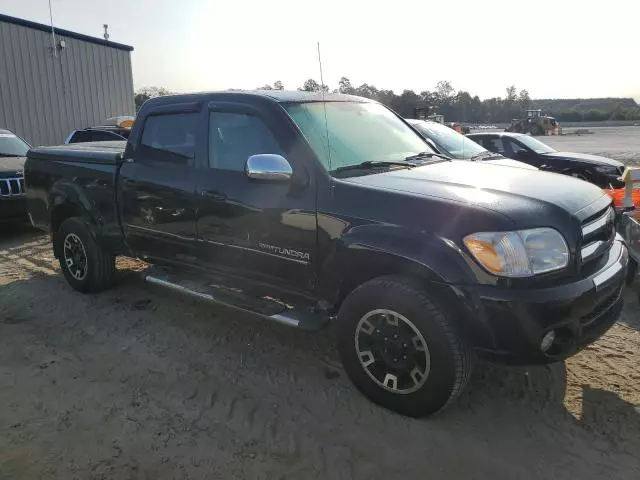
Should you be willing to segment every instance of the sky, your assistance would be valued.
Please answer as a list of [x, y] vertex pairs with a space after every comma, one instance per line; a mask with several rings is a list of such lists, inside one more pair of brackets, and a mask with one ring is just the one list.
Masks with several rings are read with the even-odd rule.
[[[135, 46], [132, 55], [134, 87], [161, 86], [175, 92], [254, 88], [280, 79], [288, 90], [300, 87], [308, 77], [319, 80], [317, 45], [320, 41], [325, 84], [334, 89], [342, 76], [348, 77], [354, 86], [364, 82], [400, 93], [405, 89], [432, 91], [439, 80], [449, 80], [456, 90], [465, 90], [482, 98], [503, 96], [508, 85], [527, 89], [532, 98], [578, 98], [620, 96], [640, 98], [640, 2], [632, 0], [610, 0], [594, 3], [570, 0], [544, 2], [519, 0], [394, 1], [324, 0], [319, 2], [234, 0], [51, 0], [55, 26], [102, 38], [104, 22], [109, 24], [110, 40]], [[49, 24], [48, 0], [0, 0], [0, 13]]]

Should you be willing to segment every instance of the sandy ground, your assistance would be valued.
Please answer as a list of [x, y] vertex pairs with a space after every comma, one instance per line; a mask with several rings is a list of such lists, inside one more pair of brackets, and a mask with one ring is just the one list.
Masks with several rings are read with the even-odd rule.
[[602, 339], [567, 362], [543, 367], [509, 367], [479, 362], [466, 392], [456, 404], [434, 418], [419, 420], [403, 418], [371, 404], [353, 389], [338, 362], [330, 332], [303, 333], [243, 316], [142, 283], [137, 272], [143, 265], [131, 260], [120, 260], [116, 286], [100, 295], [82, 295], [72, 290], [60, 275], [45, 235], [25, 228], [18, 231], [0, 229], [0, 479], [244, 479], [380, 478], [477, 479], [640, 479], [640, 309], [634, 292], [628, 291], [623, 317]]
[[142, 283], [135, 271], [142, 265], [130, 260], [120, 260], [117, 285], [101, 295], [82, 295], [71, 290], [58, 271], [45, 236], [35, 231], [0, 236], [0, 479], [62, 478], [66, 479], [263, 478], [464, 478], [640, 478], [640, 308], [630, 291], [622, 320], [595, 345], [566, 362], [546, 367], [508, 367], [479, 363], [468, 389], [457, 404], [432, 419], [411, 421], [372, 405], [352, 388], [338, 363], [329, 332], [308, 334], [261, 322]]

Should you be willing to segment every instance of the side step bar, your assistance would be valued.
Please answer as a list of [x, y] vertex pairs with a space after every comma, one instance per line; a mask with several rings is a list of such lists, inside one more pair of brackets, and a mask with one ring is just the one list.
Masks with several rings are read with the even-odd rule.
[[267, 314], [253, 310], [237, 305], [226, 299], [219, 298], [210, 293], [204, 293], [165, 278], [148, 273], [144, 273], [143, 277], [146, 282], [168, 288], [172, 290], [223, 306], [231, 308], [291, 327], [306, 330], [318, 330], [328, 323], [329, 317], [326, 313], [308, 306], [288, 308], [283, 306], [282, 311], [274, 314]]

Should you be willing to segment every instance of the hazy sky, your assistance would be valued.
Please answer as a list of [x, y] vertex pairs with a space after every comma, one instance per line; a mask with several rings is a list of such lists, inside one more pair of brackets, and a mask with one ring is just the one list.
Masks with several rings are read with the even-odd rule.
[[[636, 0], [610, 0], [594, 3], [566, 0], [545, 2], [517, 0], [457, 0], [387, 1], [325, 0], [317, 2], [290, 1], [150, 0], [52, 0], [55, 26], [100, 37], [103, 23], [109, 23], [111, 40], [135, 46], [132, 57], [135, 86], [163, 86], [173, 91], [196, 91], [232, 88], [252, 88], [281, 79], [288, 89], [296, 89], [308, 78], [319, 79], [316, 42], [321, 41], [325, 83], [334, 88], [341, 76], [349, 77], [355, 86], [365, 82], [400, 92], [404, 87], [418, 91], [433, 88], [438, 80], [450, 80], [454, 87], [484, 97], [503, 96], [507, 84], [528, 89], [533, 98], [632, 96], [640, 101], [640, 2]], [[44, 23], [49, 23], [48, 0], [0, 0], [0, 12]]]

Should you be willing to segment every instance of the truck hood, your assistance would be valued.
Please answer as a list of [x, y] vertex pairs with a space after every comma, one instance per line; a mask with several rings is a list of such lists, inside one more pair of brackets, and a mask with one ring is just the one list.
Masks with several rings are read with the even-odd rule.
[[459, 202], [479, 205], [509, 215], [511, 198], [519, 203], [527, 198], [539, 203], [553, 204], [572, 215], [604, 196], [602, 190], [594, 185], [569, 176], [534, 170], [505, 167], [482, 162], [458, 161], [454, 160], [408, 169], [400, 169], [362, 176], [342, 179], [347, 182], [373, 188], [390, 190], [418, 196], [433, 197]]
[[9, 174], [13, 175], [18, 171], [24, 169], [24, 165], [27, 157], [6, 157], [0, 156], [0, 175], [7, 176], [4, 174]]
[[552, 153], [541, 154], [540, 158], [547, 158], [562, 159], [573, 160], [596, 165], [604, 165], [618, 168], [625, 166], [622, 162], [602, 156], [581, 153], [567, 152], [550, 152]]

